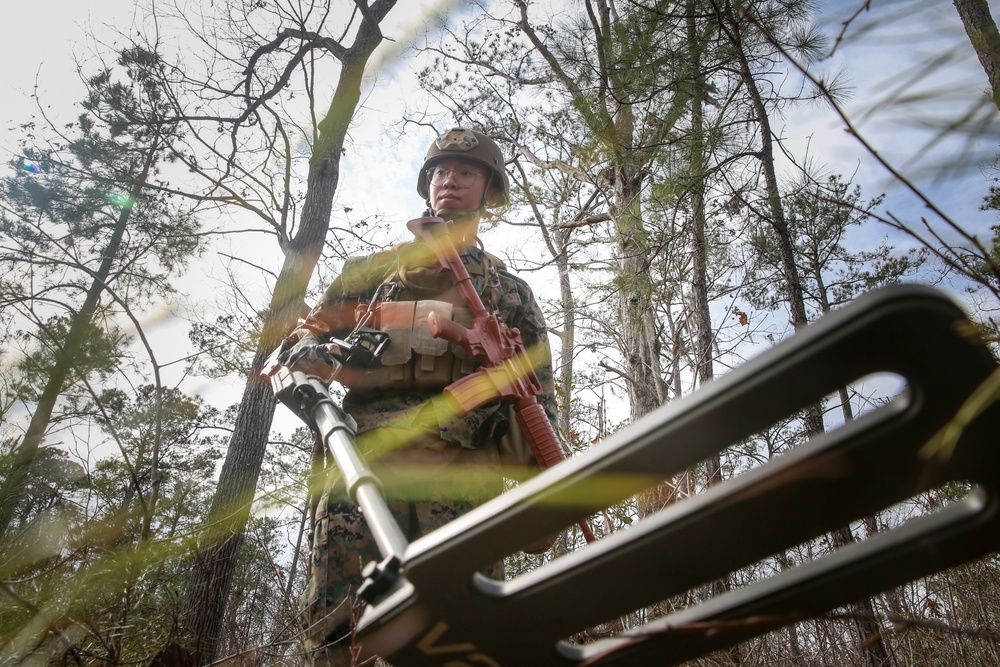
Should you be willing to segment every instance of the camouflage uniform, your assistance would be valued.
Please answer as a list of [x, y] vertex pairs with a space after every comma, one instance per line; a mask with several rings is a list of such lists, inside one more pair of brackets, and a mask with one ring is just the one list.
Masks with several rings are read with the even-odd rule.
[[[527, 449], [500, 445], [505, 427], [516, 429], [507, 406], [489, 405], [458, 416], [440, 393], [444, 386], [395, 389], [366, 385], [363, 378], [348, 391], [342, 406], [358, 423], [357, 446], [383, 484], [389, 507], [410, 542], [450, 521], [503, 491], [503, 466], [534, 466], [534, 461]], [[314, 664], [336, 667], [351, 665], [351, 593], [361, 581], [362, 565], [382, 559], [358, 509], [350, 503], [335, 471], [326, 478], [324, 490], [313, 510], [309, 583], [303, 597], [303, 621], [306, 626], [306, 647]], [[319, 303], [286, 344], [311, 335], [320, 339], [345, 336], [354, 326], [358, 306], [366, 304], [380, 285], [391, 280], [404, 282], [399, 300], [456, 299], [449, 276], [441, 273], [423, 243], [411, 242], [367, 257], [350, 259]], [[555, 406], [550, 355], [544, 318], [527, 283], [506, 271], [501, 262], [477, 248], [465, 251], [462, 258], [487, 308], [521, 333], [522, 341], [537, 361], [535, 369], [544, 391], [539, 400], [554, 426]], [[455, 367], [463, 366], [466, 374], [476, 367], [460, 348], [452, 345]], [[496, 566], [488, 573], [502, 578], [502, 566]]]

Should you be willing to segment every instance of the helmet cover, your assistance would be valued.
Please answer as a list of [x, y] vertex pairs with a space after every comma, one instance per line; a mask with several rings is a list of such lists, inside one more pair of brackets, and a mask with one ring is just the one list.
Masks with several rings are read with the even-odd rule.
[[450, 159], [468, 160], [486, 166], [492, 175], [492, 181], [498, 189], [497, 205], [501, 206], [509, 202], [509, 181], [504, 165], [505, 161], [501, 149], [491, 138], [478, 131], [461, 128], [452, 128], [435, 139], [426, 154], [423, 165], [418, 174], [417, 193], [426, 200], [429, 196], [429, 185], [426, 171], [437, 163]]

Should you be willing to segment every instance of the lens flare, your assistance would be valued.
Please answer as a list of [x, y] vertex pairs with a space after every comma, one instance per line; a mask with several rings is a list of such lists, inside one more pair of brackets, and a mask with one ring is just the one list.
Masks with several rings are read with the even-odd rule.
[[108, 200], [113, 206], [123, 207], [127, 206], [130, 202], [130, 197], [126, 194], [117, 192], [113, 192], [108, 195]]

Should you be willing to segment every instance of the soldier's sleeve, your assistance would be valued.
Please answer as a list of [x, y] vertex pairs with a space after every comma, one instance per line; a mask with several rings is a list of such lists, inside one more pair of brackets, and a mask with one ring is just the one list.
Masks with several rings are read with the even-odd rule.
[[363, 300], [369, 298], [380, 280], [386, 258], [375, 255], [350, 258], [346, 261], [341, 272], [328, 287], [320, 301], [286, 338], [283, 345], [286, 349], [308, 336], [313, 336], [323, 341], [336, 336], [344, 336], [355, 328], [357, 306]]
[[557, 429], [558, 411], [555, 394], [551, 352], [544, 315], [537, 303], [530, 287], [524, 280], [507, 273], [514, 280], [521, 306], [511, 325], [519, 329], [524, 344], [534, 365], [535, 372], [543, 391], [538, 399], [555, 431]]

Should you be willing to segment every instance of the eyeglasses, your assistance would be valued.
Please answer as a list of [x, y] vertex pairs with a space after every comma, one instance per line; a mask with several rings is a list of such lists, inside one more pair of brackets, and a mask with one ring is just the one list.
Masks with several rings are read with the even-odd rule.
[[479, 172], [468, 169], [454, 170], [432, 167], [426, 171], [427, 178], [430, 184], [441, 187], [451, 176], [458, 188], [469, 188], [475, 183], [476, 179], [484, 175]]

